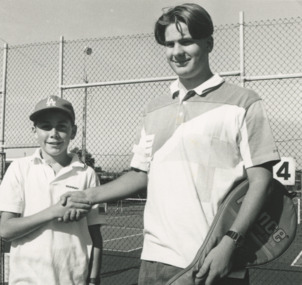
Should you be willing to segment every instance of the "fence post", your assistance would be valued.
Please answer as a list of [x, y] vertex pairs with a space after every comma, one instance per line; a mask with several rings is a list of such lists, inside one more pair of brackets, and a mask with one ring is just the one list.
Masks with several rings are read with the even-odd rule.
[[240, 57], [240, 76], [241, 86], [244, 87], [245, 85], [245, 63], [244, 44], [244, 12], [242, 11], [240, 11], [239, 16], [239, 39]]
[[0, 182], [2, 181], [5, 169], [5, 150], [4, 146], [5, 140], [5, 119], [6, 99], [6, 91], [7, 71], [7, 59], [8, 47], [7, 43], [4, 44], [3, 61], [3, 68], [2, 87], [3, 85], [2, 92], [2, 115], [1, 113], [2, 119], [1, 128], [1, 132], [0, 145], [1, 143], [0, 152], [0, 157], [1, 155], [0, 164]]
[[[86, 163], [86, 140], [87, 122], [87, 87], [85, 87], [84, 90], [83, 108], [83, 120], [82, 137], [82, 156], [81, 158], [84, 163]], [[85, 82], [88, 83], [88, 81]]]
[[301, 220], [301, 197], [302, 196], [298, 197], [297, 202], [297, 222], [300, 226]]
[[64, 38], [62, 35], [60, 38], [59, 59], [59, 95], [62, 99], [63, 97], [63, 87], [62, 89], [63, 81], [63, 70], [64, 58], [63, 60], [64, 54]]
[[[86, 162], [86, 151], [87, 153], [86, 147], [87, 127], [87, 103], [88, 87], [85, 86], [84, 89], [83, 109], [83, 120], [82, 139], [82, 160], [85, 164]], [[88, 77], [86, 69], [86, 58], [92, 54], [92, 48], [88, 47], [87, 46], [84, 50], [84, 75], [83, 73], [84, 78], [83, 79], [85, 84], [88, 84]]]
[[[3, 57], [3, 67], [2, 88], [2, 117], [1, 132], [0, 145], [1, 143], [0, 150], [0, 183], [1, 183], [4, 175], [5, 169], [5, 150], [4, 146], [5, 138], [5, 118], [6, 96], [6, 91], [7, 69], [7, 57], [8, 47], [7, 43], [4, 44]], [[0, 272], [0, 280], [1, 284], [4, 284], [5, 280], [5, 263], [4, 242], [0, 237], [0, 267], [1, 265]]]

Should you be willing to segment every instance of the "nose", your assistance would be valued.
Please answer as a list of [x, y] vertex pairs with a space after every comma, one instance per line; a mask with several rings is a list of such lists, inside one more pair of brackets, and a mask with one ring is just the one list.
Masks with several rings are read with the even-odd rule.
[[50, 136], [54, 138], [57, 138], [59, 136], [58, 131], [55, 127], [51, 129], [50, 132]]
[[182, 47], [183, 46], [178, 43], [175, 43], [173, 49], [173, 56], [175, 56], [180, 55], [184, 53], [184, 51]]

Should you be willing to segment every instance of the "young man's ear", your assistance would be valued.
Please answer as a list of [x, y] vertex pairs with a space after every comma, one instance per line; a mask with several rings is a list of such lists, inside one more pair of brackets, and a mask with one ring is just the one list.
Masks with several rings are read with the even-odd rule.
[[71, 139], [73, 140], [75, 138], [77, 131], [77, 127], [78, 126], [74, 125], [72, 127]]
[[212, 36], [211, 36], [207, 38], [207, 45], [208, 53], [209, 53], [213, 50], [214, 44], [214, 40]]

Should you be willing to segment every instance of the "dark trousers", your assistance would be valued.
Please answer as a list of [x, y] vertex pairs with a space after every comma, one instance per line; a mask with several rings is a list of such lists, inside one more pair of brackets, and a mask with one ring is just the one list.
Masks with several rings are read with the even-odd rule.
[[[143, 260], [141, 264], [139, 275], [138, 285], [164, 285], [174, 276], [182, 270], [182, 268], [180, 268], [165, 264], [157, 262], [145, 261]], [[226, 278], [222, 280], [216, 282], [215, 285], [249, 285], [248, 277], [247, 275], [244, 279]]]

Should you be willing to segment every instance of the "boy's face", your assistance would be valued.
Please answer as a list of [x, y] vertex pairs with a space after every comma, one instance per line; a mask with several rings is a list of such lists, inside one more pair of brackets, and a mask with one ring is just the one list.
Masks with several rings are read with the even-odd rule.
[[77, 129], [75, 125], [73, 125], [68, 115], [63, 112], [51, 110], [52, 111], [46, 111], [37, 119], [36, 124], [33, 128], [33, 131], [38, 142], [41, 147], [44, 158], [50, 157], [54, 157], [63, 159], [67, 154], [67, 149], [70, 141], [75, 137]]
[[173, 71], [178, 75], [180, 79], [195, 81], [200, 79], [209, 68], [208, 56], [209, 52], [211, 52], [213, 44], [211, 37], [203, 39], [193, 39], [189, 32], [187, 25], [179, 21], [182, 29], [182, 35], [178, 30], [174, 23], [167, 26], [165, 33], [166, 52], [166, 56], [169, 64]]

